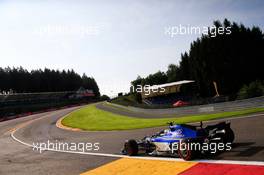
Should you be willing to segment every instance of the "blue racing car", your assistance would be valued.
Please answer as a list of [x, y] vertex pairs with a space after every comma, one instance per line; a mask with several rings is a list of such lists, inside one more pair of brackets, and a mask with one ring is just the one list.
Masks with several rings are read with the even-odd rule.
[[147, 136], [140, 140], [136, 140], [132, 139], [126, 141], [123, 148], [122, 153], [131, 156], [135, 156], [139, 154], [145, 154], [155, 156], [176, 156], [181, 158], [185, 160], [190, 160], [195, 158], [201, 154], [205, 154], [216, 153], [217, 151], [230, 150], [235, 137], [233, 131], [230, 126], [230, 122], [221, 122], [217, 124], [204, 127], [202, 122], [200, 122], [200, 126], [196, 126], [187, 124], [175, 124], [172, 122], [169, 123], [169, 128], [151, 136]]

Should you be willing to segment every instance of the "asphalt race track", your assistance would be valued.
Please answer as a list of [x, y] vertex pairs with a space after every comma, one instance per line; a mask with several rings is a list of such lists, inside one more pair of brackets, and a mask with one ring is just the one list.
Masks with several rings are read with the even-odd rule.
[[[0, 123], [0, 174], [78, 174], [120, 158], [110, 155], [119, 155], [124, 141], [131, 138], [139, 139], [146, 135], [153, 134], [162, 128], [154, 128], [125, 131], [95, 132], [77, 132], [61, 129], [56, 127], [57, 120], [79, 107], [73, 107], [73, 108], [63, 109], [55, 111], [37, 114]], [[222, 153], [213, 157], [213, 159], [228, 160], [260, 161], [264, 161], [264, 141], [263, 137], [264, 129], [264, 112], [256, 115], [244, 116], [240, 118], [230, 120], [231, 124], [236, 136], [235, 143], [231, 151]], [[50, 142], [79, 143], [94, 143], [98, 142], [100, 147], [99, 151], [92, 151], [96, 155], [66, 153], [64, 152], [44, 151], [41, 153], [28, 146], [34, 143], [46, 142], [49, 140]], [[104, 156], [97, 154], [101, 152]], [[142, 115], [141, 113], [138, 117]]]

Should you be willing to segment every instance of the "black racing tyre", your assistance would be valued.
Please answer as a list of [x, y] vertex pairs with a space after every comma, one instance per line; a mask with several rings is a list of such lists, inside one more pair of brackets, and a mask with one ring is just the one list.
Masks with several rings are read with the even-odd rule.
[[127, 153], [127, 155], [132, 156], [136, 156], [138, 153], [138, 145], [136, 141], [134, 140], [128, 140], [125, 144], [125, 149]]
[[181, 144], [186, 144], [186, 146], [181, 148], [180, 144], [178, 147], [178, 153], [179, 157], [187, 161], [190, 160], [192, 160], [195, 156], [193, 155], [195, 155], [193, 150], [190, 149], [189, 146], [187, 146], [188, 145], [190, 145], [190, 142], [185, 141], [181, 141]]
[[225, 134], [223, 139], [224, 143], [233, 143], [235, 138], [235, 136], [233, 130], [230, 128], [229, 128], [225, 130]]

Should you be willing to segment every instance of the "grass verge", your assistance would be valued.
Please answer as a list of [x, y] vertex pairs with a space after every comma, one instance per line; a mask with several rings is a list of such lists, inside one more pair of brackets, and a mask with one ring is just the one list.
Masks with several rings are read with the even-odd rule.
[[125, 130], [145, 128], [163, 126], [168, 122], [173, 121], [178, 124], [182, 123], [186, 123], [204, 121], [223, 118], [231, 117], [235, 117], [247, 114], [250, 114], [264, 111], [264, 108], [252, 108], [238, 111], [224, 112], [212, 114], [195, 115], [189, 116], [170, 118], [148, 119], [130, 117], [116, 114], [98, 109], [93, 105], [89, 105], [85, 107], [73, 112], [66, 117], [62, 120], [62, 124], [69, 127], [75, 128], [79, 128], [84, 130], [97, 131]]

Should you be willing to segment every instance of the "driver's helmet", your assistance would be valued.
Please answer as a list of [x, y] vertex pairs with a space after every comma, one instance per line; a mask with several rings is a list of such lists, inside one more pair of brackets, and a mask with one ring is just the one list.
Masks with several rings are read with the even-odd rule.
[[178, 124], [170, 126], [169, 127], [172, 132], [175, 131], [180, 128], [180, 125], [176, 125]]
[[169, 129], [165, 129], [164, 132], [164, 134], [167, 134], [171, 131]]

